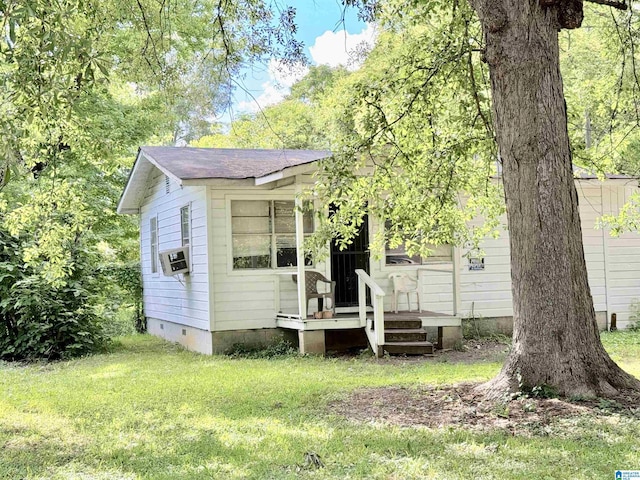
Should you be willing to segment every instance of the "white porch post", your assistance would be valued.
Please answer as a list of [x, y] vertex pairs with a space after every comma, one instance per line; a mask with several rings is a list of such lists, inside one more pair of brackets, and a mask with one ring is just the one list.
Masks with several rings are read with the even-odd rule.
[[461, 248], [457, 246], [453, 246], [453, 264], [452, 266], [453, 270], [452, 274], [453, 286], [453, 315], [456, 316], [460, 314], [461, 306], [461, 284], [460, 280], [461, 254]]
[[358, 274], [358, 293], [359, 313], [360, 323], [361, 327], [366, 327], [367, 322], [366, 315], [366, 285], [362, 277]]
[[303, 204], [302, 199], [302, 187], [301, 180], [297, 175], [296, 179], [295, 210], [296, 244], [297, 274], [298, 276], [297, 288], [298, 296], [298, 306], [299, 314], [302, 319], [306, 319], [307, 315], [306, 294], [305, 259], [303, 246], [304, 240], [304, 218], [302, 208]]

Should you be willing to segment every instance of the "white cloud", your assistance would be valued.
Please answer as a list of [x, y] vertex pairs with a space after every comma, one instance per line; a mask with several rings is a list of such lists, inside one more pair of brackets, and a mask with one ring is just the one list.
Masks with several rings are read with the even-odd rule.
[[357, 34], [351, 34], [343, 30], [337, 32], [327, 31], [323, 34], [315, 39], [315, 44], [309, 48], [311, 55], [314, 62], [319, 65], [327, 65], [334, 67], [341, 65], [354, 69], [359, 67], [361, 59], [357, 52], [365, 46], [369, 49], [373, 47], [377, 33], [374, 24], [368, 24], [367, 27]]
[[238, 111], [241, 113], [254, 113], [264, 107], [278, 103], [289, 93], [290, 87], [305, 76], [308, 72], [308, 68], [303, 65], [288, 66], [275, 59], [271, 59], [268, 66], [268, 71], [269, 79], [261, 85], [262, 93], [254, 99], [250, 99], [238, 103]]
[[[334, 67], [342, 65], [352, 70], [358, 69], [362, 60], [361, 53], [363, 49], [370, 50], [373, 46], [377, 33], [374, 24], [368, 24], [360, 33], [351, 34], [343, 30], [337, 32], [327, 31], [315, 39], [314, 45], [309, 48], [313, 63], [320, 65], [327, 65]], [[237, 112], [242, 113], [254, 113], [265, 107], [278, 103], [289, 93], [292, 85], [304, 77], [308, 72], [308, 68], [302, 65], [288, 66], [275, 59], [271, 59], [268, 66], [268, 80], [261, 84], [261, 92], [256, 98], [249, 98], [237, 104]]]

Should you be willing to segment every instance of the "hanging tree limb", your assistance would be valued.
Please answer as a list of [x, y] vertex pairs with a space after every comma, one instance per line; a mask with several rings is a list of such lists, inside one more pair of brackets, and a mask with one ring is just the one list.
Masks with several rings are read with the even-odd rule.
[[612, 7], [621, 10], [626, 10], [628, 9], [628, 5], [624, 1], [612, 0], [584, 0], [590, 3], [593, 3]]
[[[597, 4], [603, 5], [622, 10], [627, 10], [629, 5], [623, 0], [584, 0], [584, 1]], [[565, 5], [576, 2], [577, 3], [582, 3], [582, 0], [540, 0], [540, 5], [544, 7], [548, 7], [556, 5], [560, 6]]]

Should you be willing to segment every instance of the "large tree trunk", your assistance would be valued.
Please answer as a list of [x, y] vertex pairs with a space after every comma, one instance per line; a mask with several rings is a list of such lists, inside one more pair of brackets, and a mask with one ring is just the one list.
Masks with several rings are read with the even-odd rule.
[[496, 134], [503, 167], [503, 176], [510, 236], [514, 324], [513, 347], [501, 373], [484, 387], [490, 396], [499, 396], [507, 390], [544, 385], [553, 387], [562, 395], [609, 396], [626, 389], [640, 388], [640, 382], [620, 369], [608, 356], [600, 341], [587, 276], [578, 206], [567, 128], [567, 116], [559, 65], [558, 31], [561, 27], [576, 28], [582, 20], [581, 2], [573, 0], [470, 0], [480, 17], [486, 37], [486, 57], [491, 77]]

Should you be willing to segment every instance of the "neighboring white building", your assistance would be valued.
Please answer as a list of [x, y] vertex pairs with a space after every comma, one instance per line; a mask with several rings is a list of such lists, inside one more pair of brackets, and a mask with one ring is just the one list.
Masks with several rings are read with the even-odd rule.
[[[235, 343], [269, 343], [284, 334], [299, 340], [302, 351], [324, 351], [326, 342], [358, 337], [353, 334], [364, 331], [378, 354], [386, 344], [384, 330], [374, 328], [391, 308], [390, 273], [403, 272], [418, 280], [422, 308], [432, 313], [412, 316], [421, 319], [423, 326], [456, 327], [461, 317], [503, 319], [512, 315], [510, 268], [508, 233], [483, 242], [484, 264], [473, 266], [457, 247], [424, 262], [419, 258], [410, 259], [398, 251], [389, 251], [378, 260], [368, 253], [368, 238], [384, 224], [372, 218], [347, 252], [332, 248], [327, 260], [307, 267], [336, 282], [335, 296], [338, 315], [329, 319], [311, 319], [317, 303], [312, 299], [307, 312], [303, 281], [293, 283], [292, 274], [304, 281], [305, 269], [295, 266], [304, 262], [299, 248], [305, 235], [313, 231], [313, 219], [294, 206], [301, 201], [296, 194], [310, 185], [317, 162], [332, 155], [327, 151], [209, 149], [166, 147], [141, 147], [118, 206], [118, 213], [139, 214], [145, 313], [149, 332], [203, 353], [223, 352]], [[612, 313], [616, 314], [619, 328], [628, 325], [632, 305], [640, 296], [640, 236], [634, 232], [613, 239], [607, 231], [595, 229], [596, 220], [604, 214], [617, 212], [637, 186], [636, 182], [624, 177], [610, 177], [603, 182], [583, 174], [577, 181], [589, 281], [599, 322], [604, 329]], [[163, 275], [158, 253], [184, 246], [189, 249], [189, 274]], [[407, 310], [406, 297], [400, 296], [400, 310]]]

